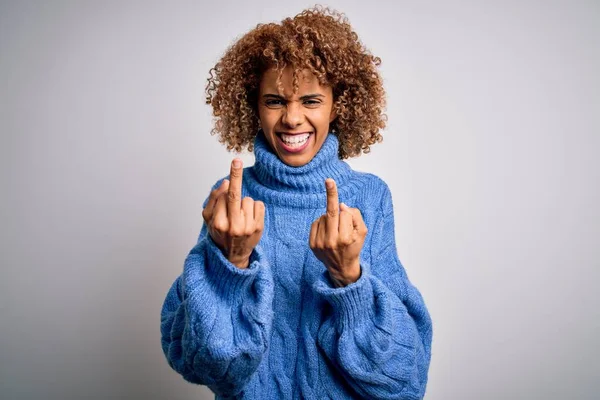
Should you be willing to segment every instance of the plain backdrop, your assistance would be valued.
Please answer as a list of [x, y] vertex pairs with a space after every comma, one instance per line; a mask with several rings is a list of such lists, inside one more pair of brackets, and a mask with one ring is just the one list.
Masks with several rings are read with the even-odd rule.
[[[326, 4], [345, 12], [362, 41], [383, 61], [381, 70], [388, 96], [388, 123], [382, 144], [375, 145], [371, 153], [349, 162], [354, 168], [380, 175], [393, 192], [399, 256], [426, 301], [434, 322], [433, 356], [426, 399], [593, 399], [599, 397], [600, 359], [600, 250], [600, 4], [596, 1], [439, 1], [331, 1]], [[228, 173], [232, 155], [210, 133], [212, 118], [203, 93], [209, 70], [234, 40], [261, 22], [275, 22], [297, 13], [314, 3], [257, 1], [0, 1], [0, 163], [1, 167], [0, 308], [0, 399], [210, 399], [208, 389], [188, 383], [168, 367], [160, 346], [160, 311], [166, 293], [195, 242], [202, 223], [201, 206], [213, 183]], [[247, 166], [253, 162], [252, 154], [242, 156]]]

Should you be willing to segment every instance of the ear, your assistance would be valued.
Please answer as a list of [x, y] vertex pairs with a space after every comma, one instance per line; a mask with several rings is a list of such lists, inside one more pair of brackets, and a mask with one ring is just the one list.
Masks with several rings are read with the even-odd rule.
[[332, 108], [329, 119], [329, 123], [332, 123], [337, 117], [337, 113], [335, 107], [332, 107]]

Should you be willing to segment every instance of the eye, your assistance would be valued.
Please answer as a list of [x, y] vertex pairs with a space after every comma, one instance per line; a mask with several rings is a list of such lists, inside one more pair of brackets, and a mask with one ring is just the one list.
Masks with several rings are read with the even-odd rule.
[[266, 105], [270, 107], [274, 107], [281, 106], [284, 104], [282, 100], [278, 99], [267, 99], [265, 102]]
[[304, 101], [304, 104], [309, 106], [313, 106], [321, 104], [320, 103], [320, 101], [315, 99], [308, 99]]

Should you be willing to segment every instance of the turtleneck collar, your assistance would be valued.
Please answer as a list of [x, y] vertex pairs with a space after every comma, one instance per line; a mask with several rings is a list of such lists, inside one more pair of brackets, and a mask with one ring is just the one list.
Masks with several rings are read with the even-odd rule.
[[255, 163], [252, 168], [252, 174], [258, 185], [253, 189], [260, 192], [261, 197], [280, 204], [298, 207], [317, 207], [325, 205], [325, 179], [330, 178], [334, 179], [337, 185], [340, 201], [348, 196], [349, 192], [356, 188], [350, 183], [353, 172], [349, 165], [340, 159], [338, 155], [339, 147], [339, 142], [336, 135], [329, 133], [321, 148], [310, 162], [300, 167], [293, 167], [283, 163], [272, 149], [264, 136], [263, 132], [259, 131], [254, 142]]

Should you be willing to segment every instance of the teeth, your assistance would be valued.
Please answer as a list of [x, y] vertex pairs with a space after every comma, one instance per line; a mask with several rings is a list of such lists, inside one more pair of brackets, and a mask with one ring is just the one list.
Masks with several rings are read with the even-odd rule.
[[303, 145], [308, 139], [310, 135], [311, 134], [307, 133], [305, 134], [293, 135], [281, 134], [282, 139], [285, 144], [293, 147], [297, 147]]

